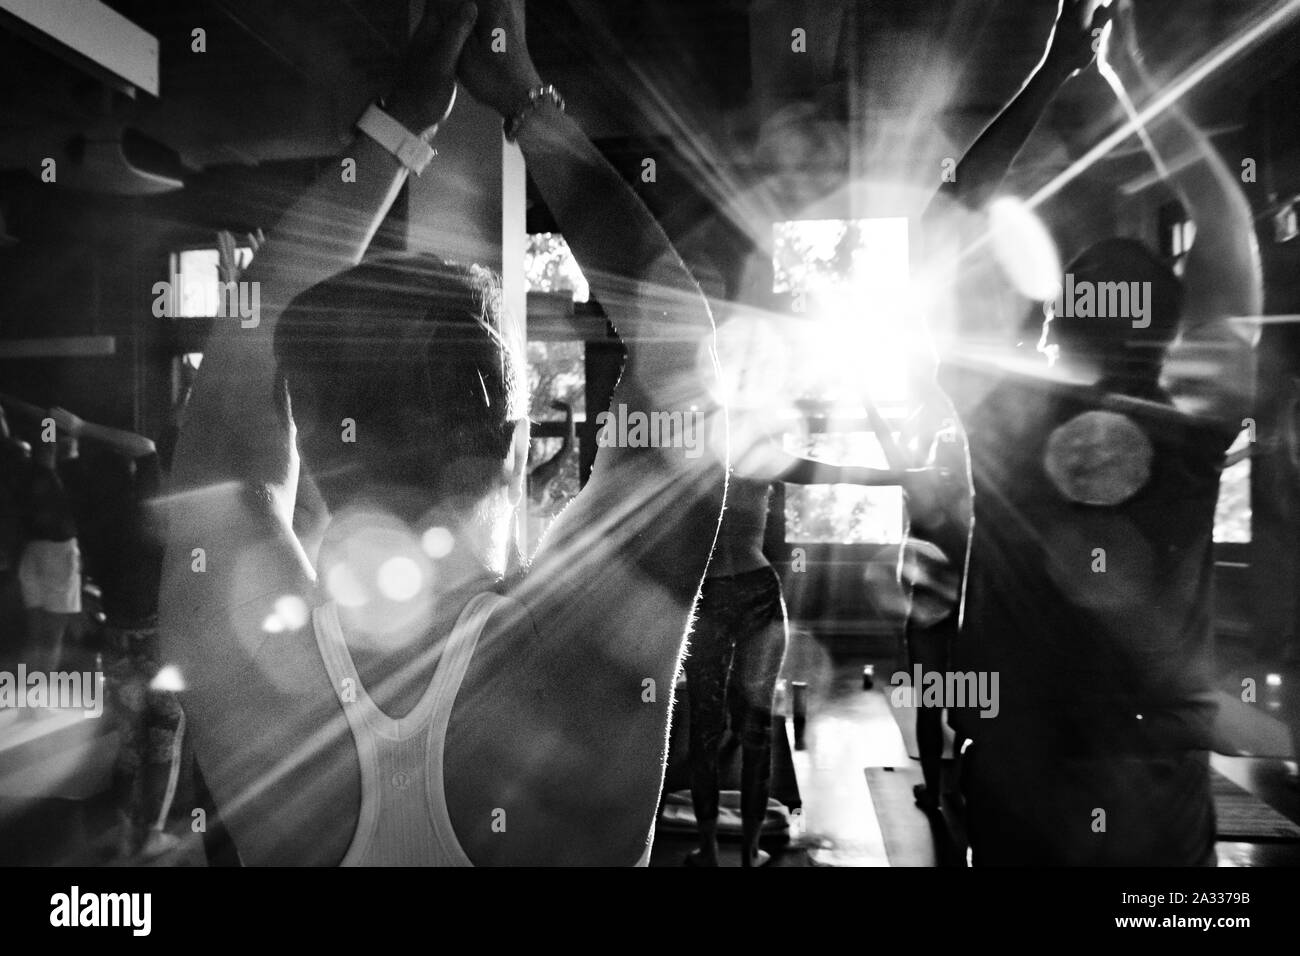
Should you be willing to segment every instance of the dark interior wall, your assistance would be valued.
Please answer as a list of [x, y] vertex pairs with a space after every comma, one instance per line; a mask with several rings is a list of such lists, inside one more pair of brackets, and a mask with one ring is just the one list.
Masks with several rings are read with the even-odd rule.
[[105, 358], [0, 360], [0, 379], [3, 389], [42, 406], [58, 403], [109, 424], [128, 427], [138, 424], [143, 376], [148, 375], [150, 330], [140, 313], [148, 317], [150, 280], [146, 267], [151, 229], [137, 204], [72, 191], [25, 176], [16, 183], [11, 176], [4, 186], [10, 233], [20, 238], [19, 244], [0, 251], [0, 337], [5, 339], [108, 335], [117, 337], [117, 354]]
[[[120, 198], [75, 191], [25, 175], [8, 176], [0, 188], [6, 200], [8, 231], [21, 241], [0, 252], [0, 339], [108, 335], [116, 337], [116, 353], [110, 357], [0, 360], [0, 389], [38, 405], [61, 404], [85, 418], [159, 438], [171, 414], [171, 360], [174, 353], [201, 342], [201, 330], [153, 315], [154, 283], [168, 278], [168, 255], [183, 248], [215, 245], [215, 231], [226, 228], [239, 233], [271, 227], [290, 202], [315, 178], [320, 163], [301, 161], [246, 167], [220, 167], [192, 177], [184, 190], [156, 197]], [[377, 249], [401, 246], [395, 223], [404, 213], [405, 202], [400, 198], [376, 241]]]
[[169, 369], [167, 320], [153, 317], [153, 283], [167, 278], [167, 252], [197, 238], [194, 226], [170, 216], [158, 200], [122, 199], [60, 189], [56, 184], [25, 184], [5, 190], [10, 200], [12, 231], [21, 238], [19, 245], [0, 253], [0, 288], [5, 289], [0, 335], [7, 339], [99, 335], [115, 336], [116, 352], [111, 357], [26, 359], [0, 363], [0, 373], [8, 390], [38, 405], [61, 404], [87, 419], [156, 436], [167, 412]]

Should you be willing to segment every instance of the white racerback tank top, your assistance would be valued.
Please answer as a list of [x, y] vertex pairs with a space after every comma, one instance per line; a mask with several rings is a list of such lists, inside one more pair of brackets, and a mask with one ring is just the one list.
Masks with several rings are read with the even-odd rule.
[[381, 712], [360, 682], [342, 633], [334, 602], [319, 605], [312, 614], [316, 640], [333, 687], [339, 692], [361, 764], [361, 806], [356, 829], [341, 866], [473, 866], [454, 833], [445, 799], [443, 761], [446, 732], [455, 699], [480, 636], [492, 612], [507, 599], [490, 591], [470, 598], [448, 638], [431, 683], [413, 709], [399, 720]]
[[[455, 700], [480, 636], [493, 612], [509, 599], [489, 591], [471, 597], [450, 633], [431, 683], [413, 709], [404, 718], [392, 719], [380, 711], [360, 682], [341, 630], [335, 603], [329, 601], [313, 610], [313, 624], [319, 650], [335, 692], [351, 687], [356, 700], [341, 700], [361, 764], [362, 794], [358, 824], [341, 866], [473, 866], [454, 833], [445, 799], [443, 761], [446, 732]], [[636, 867], [648, 866], [652, 846], [649, 839]]]

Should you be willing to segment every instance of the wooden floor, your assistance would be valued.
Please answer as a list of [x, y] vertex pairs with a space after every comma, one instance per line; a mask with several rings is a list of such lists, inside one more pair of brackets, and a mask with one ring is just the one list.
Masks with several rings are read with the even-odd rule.
[[[910, 785], [920, 779], [919, 763], [908, 756], [904, 738], [884, 692], [897, 666], [892, 652], [869, 655], [846, 652], [841, 640], [834, 654], [806, 632], [795, 631], [782, 676], [808, 684], [808, 721], [802, 742], [793, 741], [793, 726], [787, 721], [802, 803], [802, 834], [791, 843], [765, 843], [775, 866], [935, 866], [964, 864], [964, 842], [957, 817], [949, 811], [936, 825], [910, 803]], [[0, 787], [0, 820], [14, 825], [3, 834], [4, 863], [140, 863], [116, 858], [112, 839], [116, 816], [107, 796], [88, 801], [73, 793], [61, 794], [62, 799], [31, 802], [31, 795]], [[1295, 761], [1273, 757], [1213, 755], [1215, 769], [1293, 821], [1300, 822], [1300, 794]], [[1226, 664], [1222, 684], [1233, 687], [1240, 673], [1277, 673], [1267, 698], [1261, 698], [1262, 710], [1284, 727], [1300, 727], [1300, 674], [1295, 664], [1264, 667], [1241, 659]], [[1220, 866], [1300, 866], [1300, 842], [1219, 842]], [[680, 866], [694, 844], [689, 836], [657, 836], [651, 866]], [[187, 838], [174, 852], [150, 861], [156, 865], [204, 865], [203, 847]], [[44, 733], [84, 734], [95, 721], [49, 717], [38, 726]], [[3, 737], [12, 745], [38, 729], [8, 714]], [[722, 865], [739, 866], [739, 843], [723, 842]], [[875, 689], [862, 689], [862, 665], [875, 665]], [[58, 747], [58, 756], [80, 750], [70, 745]], [[878, 768], [874, 791], [866, 769]], [[177, 835], [189, 838], [188, 826], [181, 820]], [[80, 782], [85, 773], [63, 776]]]
[[[942, 822], [932, 822], [910, 803], [911, 783], [920, 781], [919, 762], [909, 757], [903, 735], [882, 690], [897, 667], [893, 654], [833, 654], [806, 633], [794, 636], [783, 677], [809, 684], [808, 720], [802, 746], [795, 749], [794, 761], [803, 803], [804, 836], [793, 847], [769, 846], [776, 866], [919, 866], [964, 865], [964, 838], [957, 815], [946, 807]], [[1295, 761], [1272, 757], [1212, 755], [1214, 768], [1290, 819], [1300, 823], [1300, 792]], [[1300, 842], [1218, 843], [1219, 866], [1300, 866]], [[693, 844], [687, 837], [657, 837], [651, 864], [655, 866], [680, 866]], [[1296, 727], [1296, 715], [1291, 713], [1300, 679], [1294, 666], [1284, 671], [1285, 702], [1270, 711]], [[722, 866], [739, 866], [739, 844], [723, 843]], [[893, 768], [875, 775], [886, 793], [872, 793], [866, 768]], [[872, 691], [862, 689], [863, 665], [874, 664], [876, 680]], [[886, 806], [884, 825], [876, 803]]]

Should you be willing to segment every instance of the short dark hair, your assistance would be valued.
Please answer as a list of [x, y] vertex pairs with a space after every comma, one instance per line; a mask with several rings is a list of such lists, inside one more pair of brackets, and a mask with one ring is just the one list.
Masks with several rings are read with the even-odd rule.
[[1157, 362], [1163, 359], [1164, 350], [1177, 336], [1181, 321], [1184, 294], [1181, 282], [1165, 262], [1143, 242], [1129, 238], [1110, 238], [1092, 245], [1071, 262], [1066, 271], [1074, 276], [1076, 282], [1111, 283], [1151, 282], [1151, 307], [1150, 324], [1146, 329], [1135, 329], [1128, 323], [1100, 322], [1094, 319], [1058, 315], [1052, 320], [1057, 336], [1065, 340], [1085, 343], [1093, 349], [1113, 356], [1131, 348], [1150, 349], [1150, 358]]
[[[500, 282], [489, 269], [448, 263], [432, 255], [414, 254], [372, 259], [316, 285], [297, 296], [282, 315], [274, 336], [274, 349], [306, 465], [331, 509], [336, 509], [360, 488], [370, 484], [428, 492], [431, 503], [451, 498], [478, 499], [489, 491], [511, 446], [516, 422], [526, 414], [524, 393], [519, 389], [520, 359], [518, 346], [503, 328]], [[344, 419], [355, 422], [354, 442], [342, 441]]]

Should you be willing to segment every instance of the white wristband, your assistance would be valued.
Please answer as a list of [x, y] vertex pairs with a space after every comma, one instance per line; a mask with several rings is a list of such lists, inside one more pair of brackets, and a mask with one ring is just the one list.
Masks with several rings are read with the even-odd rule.
[[375, 104], [371, 104], [356, 124], [358, 129], [394, 155], [403, 166], [419, 176], [435, 155], [435, 150]]

